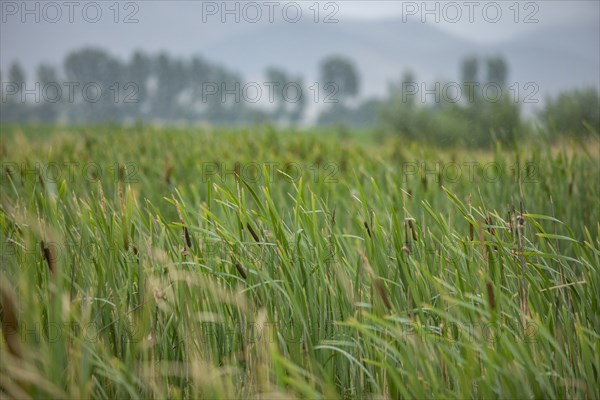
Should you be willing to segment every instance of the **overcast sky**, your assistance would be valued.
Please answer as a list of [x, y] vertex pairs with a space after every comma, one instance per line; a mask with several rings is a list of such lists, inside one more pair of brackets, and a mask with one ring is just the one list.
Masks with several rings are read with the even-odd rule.
[[[532, 2], [519, 0], [518, 13], [515, 7], [516, 0], [500, 1], [426, 1], [424, 8], [421, 1], [349, 1], [339, 2], [340, 14], [352, 18], [368, 18], [372, 19], [392, 17], [402, 17], [404, 11], [413, 18], [424, 19], [428, 23], [434, 23], [439, 27], [454, 34], [480, 42], [487, 42], [507, 39], [522, 32], [556, 24], [565, 24], [579, 22], [600, 21], [600, 0], [581, 1], [547, 0]], [[495, 19], [496, 3], [500, 6], [502, 14], [497, 22], [487, 22]], [[457, 16], [460, 11], [463, 17], [454, 22]], [[434, 21], [437, 15], [440, 22]], [[471, 14], [473, 22], [468, 20]], [[472, 6], [466, 3], [474, 3]]]
[[[4, 71], [15, 58], [21, 61], [29, 71], [40, 62], [59, 63], [67, 52], [86, 45], [101, 46], [122, 57], [126, 57], [135, 49], [140, 48], [153, 52], [164, 50], [180, 55], [198, 54], [208, 42], [231, 35], [245, 23], [229, 24], [224, 28], [217, 26], [223, 10], [221, 1], [200, 3], [192, 1], [147, 0], [135, 2], [120, 1], [117, 14], [114, 0], [97, 1], [102, 15], [99, 21], [91, 23], [97, 10], [87, 2], [77, 2], [72, 10], [61, 0], [54, 2], [0, 0], [0, 67]], [[548, 0], [533, 2], [522, 1], [476, 2], [472, 1], [440, 2], [404, 1], [343, 1], [334, 2], [321, 1], [318, 5], [320, 22], [329, 16], [343, 23], [350, 20], [388, 18], [408, 18], [434, 25], [455, 35], [480, 43], [487, 43], [507, 40], [525, 32], [563, 24], [596, 23], [600, 20], [599, 0], [581, 1]], [[295, 2], [303, 9], [302, 22], [315, 18], [315, 0]], [[282, 15], [287, 2], [274, 2], [274, 22], [283, 22]], [[260, 22], [268, 20], [269, 8], [264, 1], [257, 1], [263, 15]], [[241, 16], [246, 2], [228, 1], [228, 7], [239, 6]], [[295, 8], [288, 7], [287, 18], [293, 17]], [[245, 11], [251, 19], [255, 10], [250, 7]], [[84, 8], [87, 13], [87, 21], [82, 18]], [[128, 17], [136, 23], [124, 23]], [[236, 16], [226, 15], [227, 22]], [[213, 25], [205, 24], [204, 17]], [[71, 13], [74, 23], [69, 21]]]

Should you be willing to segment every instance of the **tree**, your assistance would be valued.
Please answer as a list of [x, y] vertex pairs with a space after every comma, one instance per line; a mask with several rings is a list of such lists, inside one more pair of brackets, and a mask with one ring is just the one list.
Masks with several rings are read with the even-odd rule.
[[[42, 93], [41, 103], [35, 107], [34, 115], [36, 115], [36, 119], [42, 122], [54, 122], [58, 116], [58, 103], [62, 95], [62, 89], [59, 85], [56, 70], [51, 66], [42, 63], [37, 70], [37, 77]], [[52, 87], [46, 85], [51, 85], [55, 87], [53, 90]]]
[[502, 57], [498, 56], [498, 57], [489, 58], [487, 61], [487, 83], [494, 83], [504, 88], [507, 82], [508, 69], [507, 65], [505, 61]]
[[273, 67], [271, 67], [266, 70], [266, 77], [268, 82], [273, 85], [274, 99], [276, 106], [273, 116], [275, 121], [279, 120], [284, 116], [286, 107], [286, 101], [284, 91], [284, 87], [289, 81], [288, 77], [285, 71], [281, 69]]
[[25, 81], [25, 73], [22, 67], [19, 62], [15, 62], [10, 66], [9, 73], [9, 81], [15, 83], [19, 85], [23, 84]]
[[464, 59], [461, 64], [461, 74], [463, 86], [463, 90], [467, 101], [470, 99], [475, 99], [476, 92], [475, 89], [475, 83], [479, 82], [478, 77], [479, 63], [478, 59], [474, 55]]
[[290, 121], [292, 124], [296, 124], [300, 122], [303, 116], [306, 105], [306, 98], [307, 98], [304, 94], [305, 91], [303, 79], [299, 76], [295, 81], [300, 89], [300, 92], [298, 93], [298, 97], [295, 102], [295, 108], [291, 111], [290, 116]]
[[46, 85], [50, 83], [58, 83], [58, 79], [57, 74], [55, 68], [49, 65], [45, 64], [41, 64], [37, 69], [37, 77], [40, 84], [42, 86]]
[[76, 83], [75, 91], [77, 95], [74, 104], [69, 104], [73, 119], [88, 122], [94, 122], [116, 120], [120, 119], [120, 106], [122, 102], [122, 95], [121, 91], [125, 69], [118, 60], [102, 50], [93, 48], [86, 48], [81, 50], [70, 53], [65, 60], [65, 73], [68, 81]]
[[332, 93], [328, 86], [332, 84], [335, 85], [336, 92], [335, 96], [339, 101], [343, 103], [349, 98], [356, 96], [359, 92], [359, 77], [355, 67], [352, 61], [341, 56], [332, 56], [322, 61], [320, 65], [320, 76], [323, 90], [327, 93]]
[[479, 61], [475, 56], [471, 56], [464, 59], [461, 64], [461, 75], [463, 83], [470, 82], [478, 82], [478, 77]]
[[[8, 82], [4, 83], [13, 86], [10, 96], [3, 94], [1, 103], [0, 122], [6, 122], [10, 121], [17, 122], [25, 121], [28, 117], [27, 109], [27, 105], [22, 102], [21, 94], [23, 85], [25, 82], [25, 73], [21, 65], [17, 61], [10, 66], [8, 73]], [[4, 98], [6, 95], [6, 102]]]
[[8, 80], [11, 84], [15, 84], [18, 88], [17, 90], [17, 94], [21, 93], [22, 87], [25, 82], [26, 76], [25, 78], [25, 73], [22, 67], [19, 62], [13, 62], [9, 69]]
[[128, 66], [127, 82], [124, 82], [122, 86], [125, 90], [127, 96], [129, 96], [127, 100], [130, 107], [130, 116], [136, 118], [142, 118], [144, 115], [144, 108], [149, 101], [148, 82], [151, 72], [151, 62], [149, 57], [144, 53], [140, 51], [136, 51], [133, 55]]

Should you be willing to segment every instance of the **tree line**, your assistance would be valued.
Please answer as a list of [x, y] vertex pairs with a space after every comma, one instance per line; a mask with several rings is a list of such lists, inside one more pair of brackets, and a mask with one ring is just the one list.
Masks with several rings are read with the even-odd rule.
[[[34, 76], [28, 79], [21, 65], [13, 62], [6, 76], [0, 72], [2, 110], [0, 114], [1, 122], [55, 123], [145, 122], [204, 122], [212, 124], [233, 125], [268, 122], [279, 125], [292, 126], [306, 122], [308, 106], [315, 105], [319, 113], [314, 124], [325, 126], [374, 127], [413, 139], [462, 141], [466, 143], [485, 144], [494, 139], [510, 141], [528, 132], [529, 124], [522, 114], [522, 106], [528, 95], [538, 93], [534, 83], [508, 84], [509, 67], [502, 57], [479, 58], [472, 56], [463, 60], [459, 82], [423, 82], [406, 70], [399, 81], [390, 83], [387, 95], [383, 98], [360, 99], [361, 80], [355, 64], [345, 56], [330, 56], [320, 62], [318, 82], [311, 83], [280, 68], [274, 67], [266, 69], [262, 82], [247, 82], [237, 73], [197, 56], [185, 59], [162, 53], [153, 55], [137, 51], [125, 62], [98, 48], [85, 48], [68, 53], [61, 69], [45, 64], [39, 65]], [[548, 99], [537, 117], [550, 132], [582, 135], [597, 132], [600, 123], [597, 88], [571, 90]]]

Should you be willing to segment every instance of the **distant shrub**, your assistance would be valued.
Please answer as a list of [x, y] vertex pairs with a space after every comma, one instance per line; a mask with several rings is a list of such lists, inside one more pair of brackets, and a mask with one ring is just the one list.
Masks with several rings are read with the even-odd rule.
[[546, 106], [540, 114], [543, 121], [551, 132], [555, 135], [563, 135], [586, 136], [592, 134], [598, 134], [600, 130], [600, 100], [598, 90], [592, 87], [592, 88], [579, 89], [567, 91], [560, 94], [554, 98], [547, 99]]

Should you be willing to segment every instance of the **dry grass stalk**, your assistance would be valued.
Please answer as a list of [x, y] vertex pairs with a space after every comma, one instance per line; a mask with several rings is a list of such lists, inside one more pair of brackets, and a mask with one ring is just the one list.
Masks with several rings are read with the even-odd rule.
[[100, 199], [100, 203], [102, 211], [103, 214], [106, 219], [107, 216], [106, 211], [106, 207], [105, 203], [106, 203], [105, 197], [101, 181], [99, 179], [98, 182], [98, 191]]

